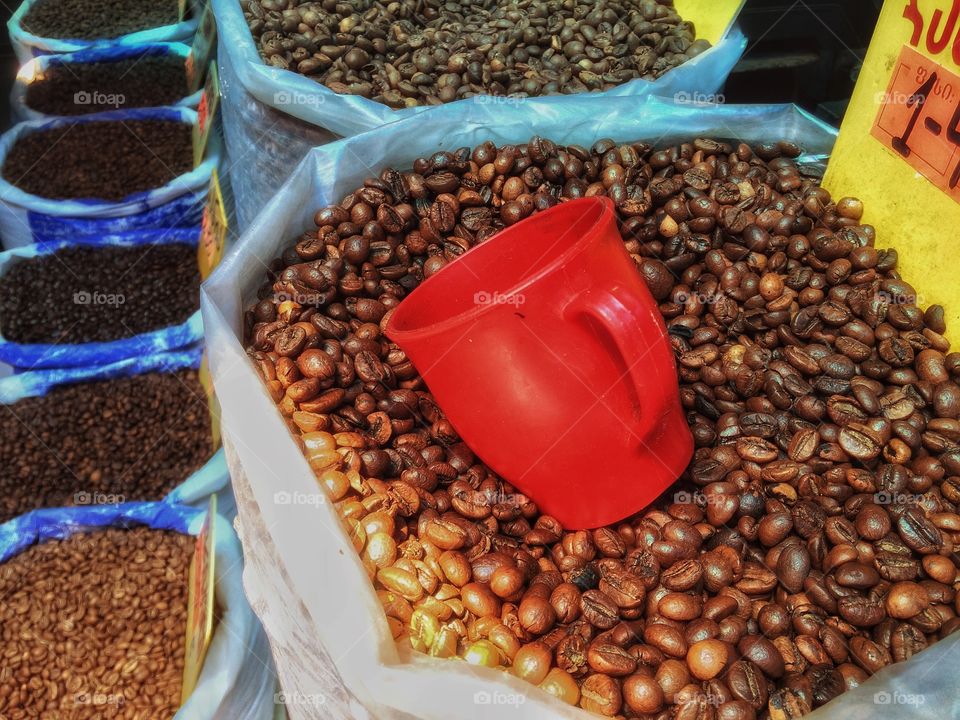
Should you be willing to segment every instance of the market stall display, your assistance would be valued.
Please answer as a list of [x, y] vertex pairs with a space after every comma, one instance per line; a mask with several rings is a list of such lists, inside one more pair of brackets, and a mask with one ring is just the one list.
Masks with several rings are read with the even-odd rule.
[[[529, 3], [453, 3], [423, 10], [412, 2], [379, 9], [361, 4], [285, 3], [212, 0], [221, 41], [218, 62], [222, 81], [226, 144], [231, 155], [244, 160], [231, 166], [231, 180], [238, 199], [238, 225], [243, 231], [311, 147], [364, 132], [416, 113], [437, 111], [433, 103], [454, 101], [448, 122], [456, 126], [472, 104], [490, 105], [502, 119], [530, 101], [550, 112], [562, 112], [569, 96], [556, 93], [588, 91], [604, 97], [654, 94], [692, 98], [715, 97], [745, 47], [745, 39], [732, 23], [736, 12], [724, 14], [725, 23], [706, 51], [705, 42], [692, 40], [698, 19], [677, 23], [668, 4], [652, 2], [612, 3], [588, 13], [586, 4], [547, 2], [528, 9]], [[436, 46], [451, 33], [464, 48]], [[616, 5], [630, 21], [610, 22]], [[516, 23], [507, 18], [526, 13], [529, 19]], [[333, 89], [319, 82], [326, 70]]]
[[169, 230], [161, 232], [149, 231], [35, 244], [0, 253], [0, 361], [16, 367], [32, 369], [99, 365], [190, 345], [202, 340], [202, 323], [199, 313], [200, 274], [197, 259], [199, 232], [194, 230]]
[[[197, 123], [197, 112], [186, 108], [152, 108], [115, 111], [73, 118], [63, 118], [22, 122], [0, 137], [0, 236], [6, 249], [46, 240], [61, 240], [136, 230], [199, 227], [211, 174], [219, 161], [219, 152], [214, 145], [202, 162], [195, 166], [193, 156], [192, 127]], [[56, 144], [57, 153], [46, 152]]]
[[179, 41], [190, 38], [197, 29], [199, 5], [191, 2], [184, 3], [185, 17], [180, 18], [177, 1], [149, 2], [142, 0], [118, 4], [94, 0], [25, 0], [12, 15], [7, 24], [12, 46], [19, 62], [25, 63], [34, 57], [51, 54], [67, 53], [110, 44], [132, 46], [147, 43]]
[[202, 720], [213, 718], [256, 720], [272, 717], [274, 687], [269, 673], [251, 674], [245, 664], [247, 649], [257, 645], [261, 631], [242, 591], [241, 547], [227, 520], [214, 518], [216, 627], [195, 691], [181, 708], [180, 691], [183, 674], [188, 574], [195, 536], [201, 532], [206, 512], [197, 509], [150, 503], [131, 503], [123, 505], [36, 511], [0, 525], [0, 586], [6, 601], [0, 614], [0, 633], [21, 648], [26, 659], [11, 666], [1, 680], [0, 711], [12, 717], [53, 711], [74, 718], [141, 716]]
[[136, 46], [110, 46], [57, 55], [41, 56], [26, 63], [20, 70], [11, 95], [11, 106], [17, 120], [35, 120], [50, 116], [83, 115], [125, 108], [183, 105], [194, 108], [199, 101], [200, 93], [189, 93], [186, 68], [190, 47], [182, 43], [150, 43]]
[[7, 410], [0, 421], [6, 441], [0, 449], [0, 484], [4, 488], [0, 519], [4, 522], [35, 508], [162, 499], [179, 487], [179, 498], [190, 503], [223, 489], [228, 482], [222, 457], [215, 454], [207, 394], [198, 377], [202, 351], [194, 349], [152, 355], [91, 368], [31, 371], [0, 379], [0, 400]]

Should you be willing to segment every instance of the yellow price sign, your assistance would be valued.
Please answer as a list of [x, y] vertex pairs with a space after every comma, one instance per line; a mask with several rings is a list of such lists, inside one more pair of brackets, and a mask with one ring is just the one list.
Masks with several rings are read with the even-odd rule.
[[856, 196], [865, 204], [863, 221], [876, 227], [879, 246], [898, 249], [900, 273], [917, 290], [916, 304], [924, 308], [937, 303], [945, 307], [949, 340], [960, 341], [960, 287], [949, 259], [956, 226], [960, 223], [960, 0], [886, 0], [823, 182], [834, 197]]
[[213, 634], [215, 603], [215, 522], [217, 511], [217, 496], [211, 495], [206, 516], [202, 527], [197, 539], [189, 573], [189, 586], [187, 620], [185, 664], [181, 700], [181, 706], [189, 698], [197, 684]]
[[717, 44], [727, 32], [739, 13], [746, 0], [675, 0], [675, 7], [681, 17], [694, 23], [698, 38], [706, 39], [712, 44]]

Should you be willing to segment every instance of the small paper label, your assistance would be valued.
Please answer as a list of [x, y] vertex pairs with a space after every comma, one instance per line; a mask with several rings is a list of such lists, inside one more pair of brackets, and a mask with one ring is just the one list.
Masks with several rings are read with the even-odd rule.
[[189, 92], [194, 94], [203, 85], [215, 46], [217, 35], [217, 27], [211, 5], [207, 5], [204, 10], [199, 22], [199, 26], [194, 38], [191, 50], [186, 60], [186, 69]]
[[203, 160], [211, 131], [215, 123], [216, 115], [219, 104], [220, 91], [218, 75], [215, 62], [210, 62], [204, 87], [197, 111], [198, 119], [193, 131], [194, 166], [199, 166]]
[[960, 76], [909, 47], [903, 46], [872, 129], [871, 134], [896, 153], [912, 167], [955, 200], [960, 202]]
[[229, 225], [217, 169], [215, 167], [211, 173], [206, 205], [204, 209], [201, 226], [201, 233], [198, 249], [198, 263], [202, 280], [206, 279], [218, 265], [223, 256]]
[[209, 502], [206, 518], [196, 541], [195, 549], [189, 573], [189, 589], [187, 619], [185, 664], [181, 700], [181, 704], [185, 703], [196, 687], [213, 634], [215, 593], [215, 520], [217, 509], [216, 495], [212, 495]]
[[215, 393], [215, 389], [209, 367], [208, 359], [205, 351], [203, 357], [199, 371], [199, 380], [205, 392], [207, 397], [211, 426], [211, 437], [212, 451], [216, 452], [220, 447], [222, 439], [220, 425], [221, 413], [218, 399]]

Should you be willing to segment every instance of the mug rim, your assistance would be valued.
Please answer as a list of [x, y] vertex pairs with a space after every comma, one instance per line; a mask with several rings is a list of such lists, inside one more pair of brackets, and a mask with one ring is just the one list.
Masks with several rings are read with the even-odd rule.
[[605, 196], [591, 196], [565, 201], [545, 211], [533, 214], [513, 225], [506, 227], [484, 242], [474, 247], [426, 279], [396, 306], [388, 320], [384, 333], [398, 345], [402, 345], [401, 339], [417, 338], [447, 331], [452, 327], [477, 320], [483, 315], [496, 309], [496, 304], [477, 305], [428, 325], [410, 328], [400, 328], [396, 326], [396, 318], [406, 301], [464, 258], [476, 251], [495, 252], [494, 246], [501, 242], [515, 230], [520, 231], [529, 223], [538, 221], [546, 213], [558, 208], [579, 204], [598, 206], [599, 212], [587, 232], [582, 233], [575, 241], [529, 276], [511, 287], [503, 294], [512, 295], [528, 288], [555, 269], [580, 253], [595, 239], [595, 229], [612, 215], [614, 210], [613, 200]]

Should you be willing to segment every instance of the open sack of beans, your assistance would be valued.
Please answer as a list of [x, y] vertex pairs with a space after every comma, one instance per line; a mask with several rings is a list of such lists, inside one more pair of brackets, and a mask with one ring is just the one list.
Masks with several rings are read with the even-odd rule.
[[205, 502], [209, 495], [226, 489], [229, 481], [223, 452], [214, 447], [211, 414], [207, 394], [200, 377], [202, 350], [194, 349], [154, 354], [97, 367], [30, 371], [0, 379], [0, 401], [3, 405], [0, 459], [0, 523], [36, 508], [165, 499], [177, 503]]
[[70, 52], [111, 44], [127, 46], [158, 42], [189, 41], [197, 29], [200, 5], [193, 2], [186, 2], [186, 18], [180, 20], [177, 0], [133, 0], [122, 3], [112, 3], [105, 0], [24, 0], [7, 22], [11, 43], [18, 60], [22, 64], [37, 56]]
[[[290, 704], [289, 717], [472, 718], [586, 718], [584, 711], [630, 717], [795, 718], [824, 706], [821, 717], [904, 718], [940, 718], [957, 704], [951, 656], [957, 654], [956, 555], [958, 485], [956, 354], [947, 356], [938, 310], [887, 301], [913, 292], [895, 273], [896, 253], [857, 220], [863, 208], [854, 199], [831, 199], [816, 183], [835, 133], [798, 110], [781, 106], [682, 108], [656, 100], [581, 100], [578, 113], [466, 117], [457, 129], [429, 114], [313, 150], [202, 289], [205, 328], [248, 563], [247, 590], [269, 634], [285, 692], [324, 705]], [[474, 457], [418, 379], [417, 370], [380, 331], [386, 313], [423, 279], [505, 226], [566, 198], [605, 192], [614, 200], [624, 241], [665, 317], [678, 363], [682, 401], [698, 450], [678, 483], [644, 512], [619, 524], [589, 532], [566, 531]], [[558, 439], [530, 436], [531, 460]]]
[[552, 112], [564, 112], [569, 94], [589, 92], [606, 96], [641, 96], [652, 93], [691, 99], [717, 94], [747, 45], [744, 35], [731, 25], [713, 45], [697, 33], [697, 18], [679, 16], [671, 0], [502, 2], [496, 1], [442, 3], [434, 6], [409, 0], [393, 3], [248, 0], [213, 0], [221, 47], [218, 59], [223, 95], [222, 107], [228, 152], [245, 160], [231, 165], [231, 180], [238, 197], [238, 225], [243, 230], [311, 148], [339, 137], [348, 137], [440, 105], [453, 103], [448, 122], [456, 124], [468, 104], [490, 104], [500, 117], [529, 101]]
[[30, 121], [18, 124], [0, 138], [0, 239], [6, 249], [41, 241], [69, 241], [81, 236], [97, 236], [135, 230], [199, 227], [212, 169], [218, 165], [219, 153], [214, 135], [202, 164], [194, 167], [192, 129], [198, 117], [193, 109], [169, 107], [122, 110], [77, 117]]
[[204, 337], [199, 307], [198, 230], [140, 231], [96, 238], [82, 237], [69, 241], [38, 243], [0, 252], [0, 361], [19, 368], [40, 369], [102, 365], [193, 345]]
[[10, 106], [16, 121], [45, 119], [52, 116], [72, 116], [143, 107], [176, 106], [197, 107], [202, 92], [189, 93], [186, 68], [190, 47], [183, 43], [145, 43], [136, 45], [114, 45], [34, 58], [21, 67], [11, 94]]
[[262, 630], [245, 598], [241, 579], [243, 564], [240, 542], [223, 516], [214, 519], [215, 622], [213, 636], [195, 690], [181, 706], [190, 565], [206, 511], [157, 503], [130, 503], [108, 507], [64, 508], [34, 511], [0, 526], [0, 592], [5, 599], [0, 612], [0, 635], [8, 652], [0, 682], [0, 713], [3, 717], [146, 718], [153, 720], [268, 720], [274, 716], [274, 679], [270, 670], [249, 652], [262, 646]]

